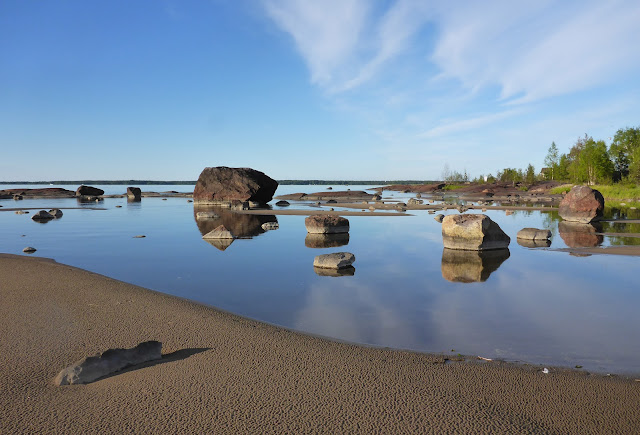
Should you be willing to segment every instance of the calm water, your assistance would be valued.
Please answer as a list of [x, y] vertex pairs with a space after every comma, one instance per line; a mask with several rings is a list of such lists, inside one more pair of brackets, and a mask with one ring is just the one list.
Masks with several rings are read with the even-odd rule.
[[[245, 238], [235, 240], [230, 246], [213, 246], [200, 237], [219, 222], [205, 224], [194, 219], [194, 206], [184, 198], [145, 198], [137, 204], [118, 198], [78, 208], [76, 199], [0, 201], [3, 207], [63, 208], [63, 218], [44, 224], [33, 222], [29, 215], [17, 215], [10, 211], [0, 212], [0, 251], [20, 255], [26, 245], [38, 248], [35, 254], [149, 288], [184, 297], [250, 317], [302, 331], [360, 343], [424, 351], [474, 355], [547, 365], [582, 366], [587, 370], [640, 375], [639, 317], [640, 287], [637, 280], [640, 258], [604, 255], [580, 257], [544, 249], [530, 249], [516, 244], [516, 232], [524, 227], [550, 228], [553, 233], [551, 249], [578, 243], [607, 245], [637, 240], [597, 236], [594, 231], [560, 228], [555, 215], [536, 212], [517, 212], [507, 217], [503, 211], [486, 212], [512, 239], [509, 250], [485, 258], [473, 252], [456, 256], [443, 252], [440, 225], [426, 212], [414, 212], [408, 217], [349, 217], [351, 228], [348, 240], [332, 242], [346, 245], [327, 248], [312, 248], [322, 242], [305, 240], [304, 216], [240, 216], [223, 214], [222, 220]], [[355, 275], [338, 277], [316, 275], [312, 266], [315, 255], [345, 250], [356, 254]], [[325, 186], [281, 186], [276, 194], [323, 191]], [[143, 186], [144, 191], [191, 191], [191, 186]], [[281, 225], [277, 231], [262, 232], [261, 223], [275, 220]], [[107, 193], [124, 193], [125, 186], [102, 186]], [[409, 195], [387, 193], [385, 197], [407, 200]], [[367, 188], [350, 185], [352, 191]], [[97, 205], [107, 210], [90, 210]], [[604, 231], [615, 231], [605, 225]]]

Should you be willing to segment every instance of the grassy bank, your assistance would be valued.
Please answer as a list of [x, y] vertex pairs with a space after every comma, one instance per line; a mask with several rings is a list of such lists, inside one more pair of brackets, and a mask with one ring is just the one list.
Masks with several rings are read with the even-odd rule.
[[[640, 200], [640, 186], [636, 185], [624, 185], [617, 184], [613, 185], [599, 185], [589, 186], [598, 191], [608, 200], [631, 200], [636, 199]], [[559, 194], [568, 192], [575, 185], [571, 184], [565, 184], [552, 189], [551, 188], [550, 194]]]

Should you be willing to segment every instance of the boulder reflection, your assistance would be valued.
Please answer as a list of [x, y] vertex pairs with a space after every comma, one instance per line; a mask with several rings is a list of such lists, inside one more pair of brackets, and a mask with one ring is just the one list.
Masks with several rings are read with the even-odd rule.
[[552, 242], [548, 239], [535, 239], [537, 240], [527, 239], [517, 238], [517, 243], [521, 246], [529, 248], [541, 248], [550, 247]]
[[565, 221], [560, 221], [558, 227], [559, 235], [567, 246], [572, 248], [587, 247], [595, 247], [601, 245], [603, 241], [603, 236], [600, 234], [596, 234], [602, 232], [602, 225], [596, 222], [592, 223], [577, 223]]
[[355, 268], [352, 266], [347, 267], [339, 269], [334, 269], [314, 267], [314, 271], [317, 275], [322, 276], [340, 277], [345, 276], [354, 276], [355, 272]]
[[441, 268], [443, 278], [449, 281], [467, 283], [486, 281], [492, 273], [498, 269], [503, 262], [509, 258], [510, 254], [509, 249], [503, 249], [480, 251], [468, 251], [443, 248]]
[[[227, 208], [216, 206], [194, 205], [194, 219], [201, 234], [204, 235], [210, 232], [222, 224], [237, 238], [251, 238], [267, 232], [262, 227], [262, 223], [273, 222], [277, 223], [277, 218], [272, 215], [253, 215], [236, 213]], [[224, 240], [205, 240], [209, 243], [221, 250], [225, 250], [233, 242], [233, 238]], [[197, 217], [198, 212], [208, 212], [213, 217]]]
[[305, 246], [311, 248], [327, 248], [344, 246], [349, 243], [349, 233], [325, 234], [317, 234], [307, 233], [305, 240]]

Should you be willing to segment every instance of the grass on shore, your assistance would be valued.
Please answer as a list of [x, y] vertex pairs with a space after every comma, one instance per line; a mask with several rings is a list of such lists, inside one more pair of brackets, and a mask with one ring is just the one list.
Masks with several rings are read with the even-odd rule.
[[451, 184], [446, 184], [443, 190], [449, 191], [450, 190], [456, 190], [465, 187], [465, 185]]
[[[628, 185], [616, 184], [614, 185], [599, 185], [589, 186], [592, 188], [599, 191], [605, 199], [625, 200], [640, 199], [640, 186], [636, 185]], [[568, 192], [575, 185], [571, 184], [565, 184], [554, 188], [549, 192], [552, 194], [560, 194]]]

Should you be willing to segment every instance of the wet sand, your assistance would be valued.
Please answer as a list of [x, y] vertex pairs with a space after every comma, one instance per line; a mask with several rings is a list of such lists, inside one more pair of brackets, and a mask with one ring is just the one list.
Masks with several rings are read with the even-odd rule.
[[[43, 259], [0, 254], [0, 365], [4, 374], [0, 379], [0, 433], [454, 433], [640, 433], [640, 383], [625, 377], [592, 375], [576, 370], [551, 369], [549, 375], [541, 372], [542, 367], [481, 361], [445, 363], [443, 356], [356, 346], [289, 331]], [[130, 347], [152, 338], [163, 342], [163, 360], [85, 385], [57, 387], [51, 382], [59, 370], [79, 359], [115, 347]]]

